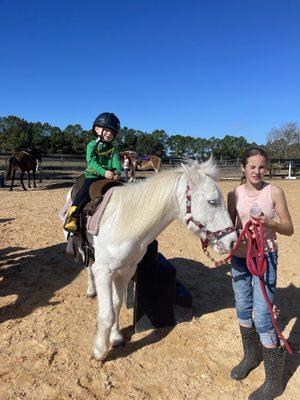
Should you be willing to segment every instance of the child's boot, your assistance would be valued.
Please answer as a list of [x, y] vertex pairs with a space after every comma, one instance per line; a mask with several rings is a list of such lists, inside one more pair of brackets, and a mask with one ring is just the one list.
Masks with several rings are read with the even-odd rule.
[[286, 352], [284, 347], [270, 348], [263, 347], [263, 356], [265, 372], [266, 377], [264, 382], [262, 386], [261, 386], [249, 396], [249, 400], [272, 400], [278, 396], [283, 393], [283, 375], [285, 363]]
[[244, 355], [243, 359], [237, 366], [233, 368], [230, 375], [232, 379], [241, 380], [245, 378], [250, 372], [252, 370], [257, 367], [260, 363], [262, 359], [262, 350], [260, 342], [259, 336], [254, 327], [249, 328], [247, 327], [240, 326], [240, 329], [242, 340]]
[[77, 225], [78, 219], [78, 215], [76, 212], [76, 211], [78, 207], [76, 206], [71, 206], [68, 211], [67, 217], [64, 225], [64, 229], [69, 232], [76, 232], [78, 227]]

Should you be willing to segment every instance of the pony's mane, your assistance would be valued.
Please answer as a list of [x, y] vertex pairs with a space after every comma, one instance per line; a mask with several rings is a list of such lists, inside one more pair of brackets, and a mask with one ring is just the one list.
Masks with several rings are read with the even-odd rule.
[[162, 220], [168, 210], [172, 207], [176, 207], [175, 198], [175, 192], [174, 187], [182, 174], [182, 168], [176, 168], [176, 169], [165, 171], [138, 183], [133, 184], [129, 184], [124, 187], [115, 187], [111, 201], [113, 208], [117, 210], [117, 224], [114, 228], [114, 237], [117, 238], [126, 236], [129, 238], [138, 237], [142, 231], [146, 230], [156, 222]]
[[[128, 238], [139, 237], [141, 233], [153, 226], [164, 218], [169, 209], [176, 210], [178, 206], [176, 199], [176, 189], [179, 179], [183, 174], [183, 168], [181, 167], [162, 172], [138, 183], [125, 185], [127, 187], [115, 187], [111, 200], [109, 204], [110, 212], [116, 211], [117, 219], [113, 229], [113, 235], [116, 240], [127, 235]], [[197, 180], [207, 175], [213, 178], [216, 176], [217, 168], [214, 160], [210, 158], [208, 161], [200, 164], [194, 161], [189, 162], [188, 166], [188, 172], [191, 177], [194, 175]], [[105, 222], [105, 214], [102, 221]]]

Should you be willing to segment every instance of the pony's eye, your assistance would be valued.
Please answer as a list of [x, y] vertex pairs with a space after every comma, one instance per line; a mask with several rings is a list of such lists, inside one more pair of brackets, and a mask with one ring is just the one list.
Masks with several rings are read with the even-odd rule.
[[208, 200], [208, 202], [209, 206], [213, 207], [217, 207], [218, 206], [218, 202], [215, 200]]

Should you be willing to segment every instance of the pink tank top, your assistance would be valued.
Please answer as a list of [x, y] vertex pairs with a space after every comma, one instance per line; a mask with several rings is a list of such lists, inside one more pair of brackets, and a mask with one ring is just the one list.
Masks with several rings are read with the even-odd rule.
[[[257, 194], [253, 195], [247, 191], [245, 184], [239, 186], [235, 189], [236, 201], [237, 218], [236, 229], [240, 232], [250, 218], [250, 210], [253, 204], [253, 203], [257, 203], [264, 214], [265, 214], [270, 218], [275, 220], [277, 217], [274, 203], [272, 199], [271, 192], [271, 184], [265, 183], [264, 186]], [[278, 246], [277, 241], [276, 234], [273, 230], [269, 228], [265, 228], [264, 232], [265, 234], [265, 242], [264, 246], [265, 252], [269, 252], [277, 250]], [[236, 250], [235, 255], [239, 257], [246, 257], [246, 241], [243, 241], [238, 249]]]

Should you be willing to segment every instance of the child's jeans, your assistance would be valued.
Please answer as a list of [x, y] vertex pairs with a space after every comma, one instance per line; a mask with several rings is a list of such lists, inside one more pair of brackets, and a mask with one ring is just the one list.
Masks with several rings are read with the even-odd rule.
[[104, 177], [100, 177], [96, 178], [85, 178], [83, 183], [81, 187], [77, 193], [74, 200], [72, 204], [72, 206], [77, 206], [77, 210], [76, 213], [80, 213], [80, 212], [86, 204], [90, 201], [89, 190], [90, 186], [96, 181], [104, 179]]
[[[232, 283], [235, 297], [237, 317], [241, 325], [251, 327], [252, 325], [252, 321], [254, 321], [255, 327], [260, 336], [260, 340], [264, 346], [275, 345], [277, 344], [277, 336], [273, 326], [271, 316], [261, 290], [259, 281], [259, 277], [252, 275], [249, 271], [246, 264], [246, 258], [242, 258], [233, 256], [231, 262]], [[266, 253], [267, 266], [264, 278], [267, 294], [271, 303], [273, 303], [274, 293], [276, 287], [277, 273], [277, 264], [278, 256], [277, 251]]]

